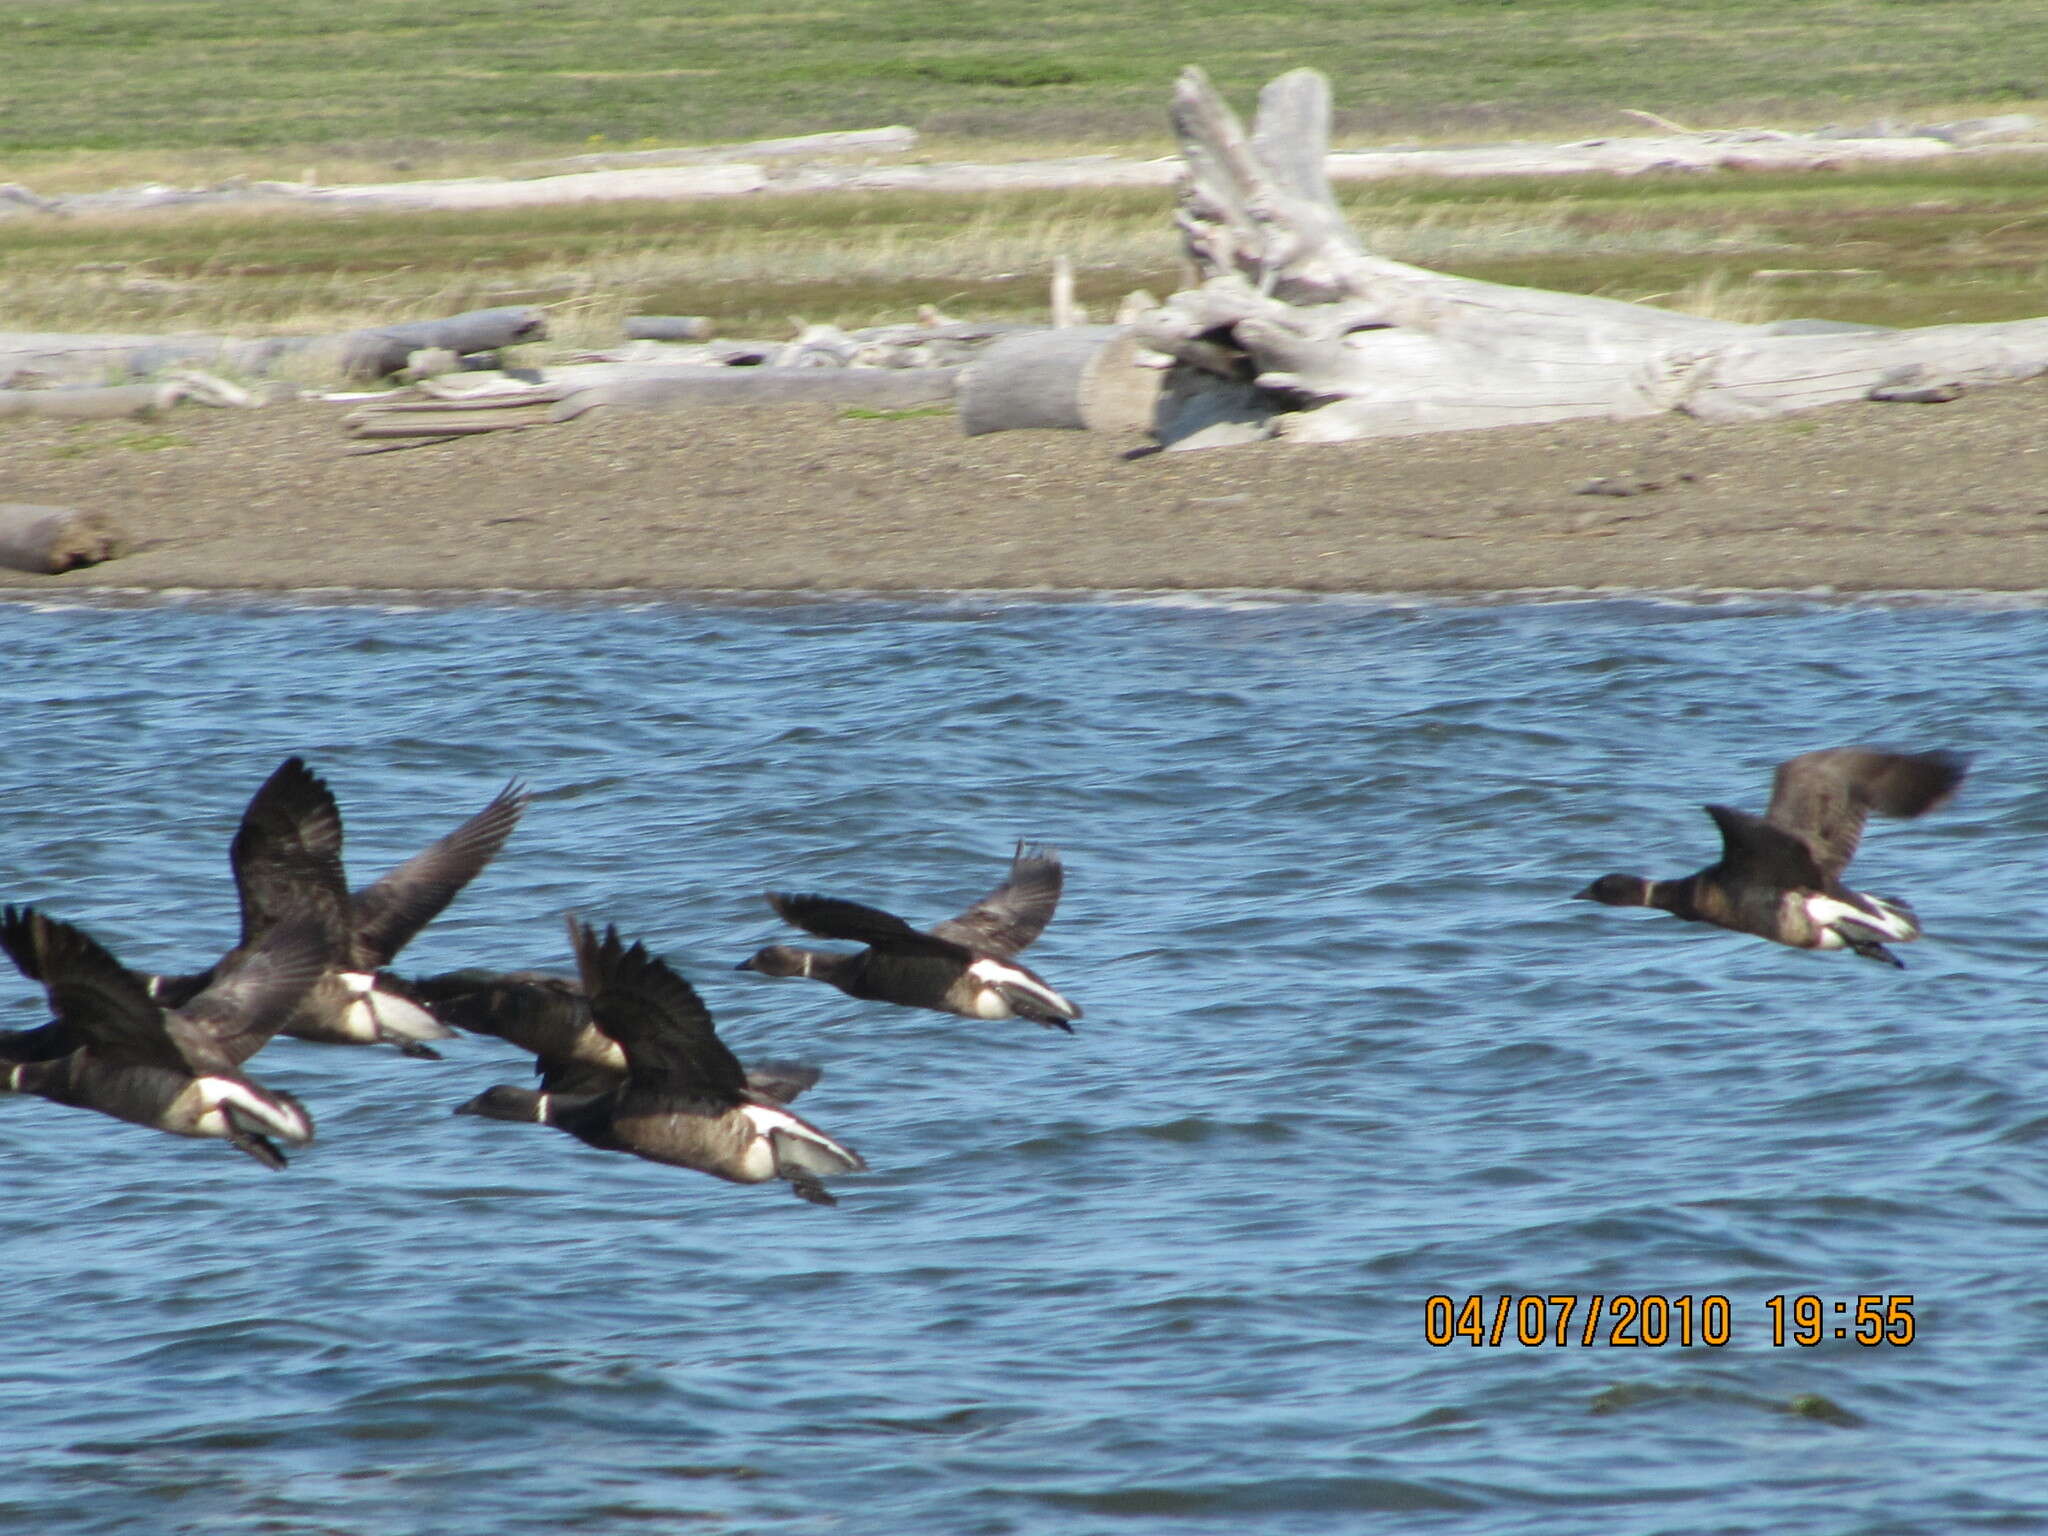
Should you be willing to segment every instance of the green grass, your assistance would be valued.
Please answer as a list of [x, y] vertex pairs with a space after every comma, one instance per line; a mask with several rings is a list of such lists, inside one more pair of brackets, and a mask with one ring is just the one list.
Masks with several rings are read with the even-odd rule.
[[1333, 77], [1341, 138], [1495, 135], [1535, 125], [1621, 131], [1623, 106], [1718, 123], [1827, 117], [2048, 99], [2048, 35], [2036, 0], [1714, 0], [1686, 6], [1606, 0], [1375, 0], [1375, 4], [1246, 6], [1239, 0], [1156, 0], [1059, 10], [985, 0], [839, 0], [805, 8], [763, 7], [754, 0], [612, 0], [599, 7], [562, 0], [271, 0], [256, 11], [241, 0], [0, 0], [0, 55], [7, 59], [8, 112], [0, 116], [0, 153], [11, 157], [170, 149], [219, 154], [322, 150], [415, 162], [479, 143], [515, 151], [606, 141], [696, 142], [899, 122], [958, 141], [1052, 141], [1163, 145], [1166, 90], [1179, 67], [1198, 62], [1240, 100], [1281, 70], [1310, 62]]

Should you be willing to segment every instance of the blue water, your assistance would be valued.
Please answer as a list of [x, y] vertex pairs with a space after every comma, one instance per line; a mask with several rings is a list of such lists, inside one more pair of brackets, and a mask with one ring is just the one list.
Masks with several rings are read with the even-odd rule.
[[[84, 924], [132, 964], [190, 970], [233, 941], [226, 845], [247, 795], [285, 754], [304, 753], [339, 795], [356, 880], [389, 868], [521, 776], [537, 798], [500, 861], [405, 954], [402, 969], [566, 964], [565, 908], [645, 938], [697, 982], [741, 1056], [805, 1056], [827, 1071], [802, 1108], [872, 1162], [831, 1211], [449, 1110], [525, 1064], [496, 1040], [456, 1040], [441, 1063], [278, 1041], [250, 1069], [308, 1102], [320, 1135], [279, 1175], [233, 1153], [25, 1098], [0, 1103], [0, 1531], [1041, 1533], [1110, 1532], [1939, 1533], [2048, 1527], [2048, 1031], [2043, 1018], [2047, 609], [1783, 600], [1502, 603], [956, 600], [897, 602], [299, 606], [226, 600], [0, 607], [0, 895]], [[1902, 973], [1565, 898], [1608, 869], [1681, 874], [1717, 847], [1701, 801], [1761, 806], [1779, 758], [1860, 739], [1976, 752], [1965, 794], [1923, 822], [1873, 824], [1853, 873], [1871, 890], [1911, 898], [1931, 932]], [[1019, 836], [1064, 849], [1068, 895], [1031, 962], [1089, 1011], [1076, 1036], [891, 1009], [731, 969], [781, 930], [760, 891], [815, 888], [936, 922], [996, 883]], [[1427, 1343], [1429, 1297], [1578, 1296], [1569, 1345]], [[1727, 1297], [1728, 1343], [1629, 1347], [1577, 1338], [1593, 1296]], [[1910, 1345], [1773, 1344], [1769, 1297], [1843, 1302], [1910, 1295]], [[41, 1017], [28, 983], [0, 981], [0, 1024]]]

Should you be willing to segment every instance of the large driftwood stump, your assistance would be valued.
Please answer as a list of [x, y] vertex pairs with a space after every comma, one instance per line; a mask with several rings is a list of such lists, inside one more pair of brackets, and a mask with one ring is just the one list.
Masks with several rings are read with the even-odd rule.
[[1141, 430], [1150, 424], [1159, 390], [1159, 372], [1136, 365], [1136, 346], [1127, 326], [1078, 325], [1023, 333], [998, 341], [961, 372], [959, 419], [966, 435], [1021, 428]]
[[1295, 70], [1266, 86], [1249, 136], [1200, 70], [1189, 68], [1177, 83], [1172, 116], [1188, 171], [1177, 218], [1201, 283], [1138, 320], [1139, 341], [1176, 359], [1155, 431], [1170, 446], [1191, 447], [1268, 435], [1315, 441], [1677, 411], [1708, 419], [1757, 418], [1855, 399], [1933, 399], [1971, 385], [2022, 379], [2048, 370], [2048, 318], [1999, 324], [1809, 334], [1688, 316], [1644, 305], [1467, 280], [1373, 256], [1337, 209], [1325, 176], [1329, 106], [1328, 81], [1314, 70]]

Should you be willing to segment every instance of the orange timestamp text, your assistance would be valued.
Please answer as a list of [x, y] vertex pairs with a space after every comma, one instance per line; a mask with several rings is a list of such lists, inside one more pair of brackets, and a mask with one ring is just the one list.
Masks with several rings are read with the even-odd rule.
[[[1518, 1294], [1429, 1295], [1424, 1304], [1425, 1342], [1437, 1348], [1462, 1343], [1475, 1347], [1501, 1346], [1722, 1347], [1734, 1341], [1736, 1308], [1723, 1294], [1584, 1293]], [[1914, 1297], [1909, 1294], [1863, 1295], [1835, 1301], [1815, 1294], [1777, 1294], [1762, 1301], [1772, 1347], [1810, 1347], [1835, 1339], [1869, 1347], [1904, 1346], [1915, 1341]]]

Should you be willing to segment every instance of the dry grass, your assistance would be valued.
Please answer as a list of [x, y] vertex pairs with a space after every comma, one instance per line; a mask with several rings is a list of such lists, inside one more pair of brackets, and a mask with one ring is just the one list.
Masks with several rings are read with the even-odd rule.
[[[1181, 284], [1178, 247], [1164, 191], [979, 194], [839, 194], [433, 214], [196, 211], [66, 220], [15, 218], [0, 225], [0, 297], [14, 329], [312, 334], [514, 302], [548, 307], [558, 352], [614, 343], [627, 313], [707, 313], [730, 335], [782, 336], [792, 315], [853, 326], [905, 319], [928, 302], [971, 317], [1043, 318], [1053, 260], [1064, 253], [1077, 264], [1081, 301], [1102, 317], [1133, 287], [1168, 293]], [[2048, 190], [2032, 161], [1993, 161], [1784, 177], [1696, 177], [1351, 185], [1341, 193], [1354, 221], [1386, 255], [1476, 277], [1651, 302], [1747, 321], [1801, 315], [1896, 324], [2019, 317], [2048, 310]]]

